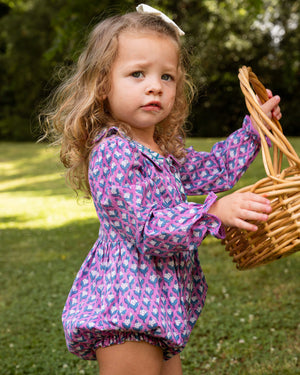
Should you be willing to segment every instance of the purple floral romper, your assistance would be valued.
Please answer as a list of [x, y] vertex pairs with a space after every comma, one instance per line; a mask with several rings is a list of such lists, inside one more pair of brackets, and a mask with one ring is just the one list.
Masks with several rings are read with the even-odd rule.
[[[62, 318], [68, 350], [85, 359], [96, 359], [95, 352], [97, 348], [127, 341], [144, 341], [161, 347], [166, 360], [183, 350], [204, 305], [207, 286], [198, 258], [198, 247], [208, 233], [218, 238], [224, 238], [224, 229], [219, 218], [206, 213], [217, 198], [214, 193], [230, 189], [236, 182], [254, 159], [260, 147], [260, 137], [251, 126], [250, 119], [246, 116], [242, 127], [225, 140], [215, 144], [210, 153], [195, 151], [192, 147], [188, 148], [186, 160], [181, 164], [171, 156], [165, 157], [120, 134], [116, 128], [111, 128], [100, 134], [91, 156], [89, 168], [89, 179], [93, 201], [100, 221], [99, 236], [79, 271], [67, 299]], [[187, 201], [187, 195], [204, 195], [208, 194], [203, 205]]]

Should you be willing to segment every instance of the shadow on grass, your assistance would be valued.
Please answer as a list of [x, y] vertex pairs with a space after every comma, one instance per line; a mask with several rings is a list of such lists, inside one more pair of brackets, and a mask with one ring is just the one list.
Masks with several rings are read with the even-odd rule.
[[[20, 223], [27, 222], [28, 220], [28, 218], [24, 216], [19, 215], [17, 216], [5, 216], [1, 217], [1, 222], [2, 224], [15, 223]], [[2, 237], [2, 234], [1, 235]]]
[[68, 190], [65, 183], [64, 174], [65, 170], [59, 160], [59, 156], [58, 149], [41, 144], [27, 143], [18, 144], [12, 143], [1, 143], [1, 156], [0, 160], [1, 170], [0, 182], [2, 183], [2, 192], [32, 192], [35, 194], [39, 192], [43, 195], [49, 196], [54, 195], [66, 194]]
[[48, 196], [59, 196], [57, 195], [69, 196], [74, 195], [72, 196], [76, 197], [76, 195], [71, 189], [67, 187], [65, 183], [65, 179], [63, 175], [55, 177], [55, 175], [46, 174], [43, 176], [47, 176], [46, 180], [39, 178], [41, 175], [37, 178], [28, 177], [19, 182], [17, 176], [15, 179], [10, 177], [7, 181], [12, 181], [11, 186], [0, 190], [4, 193], [14, 193], [23, 192], [27, 194], [36, 196], [38, 195], [47, 197]]
[[38, 174], [46, 168], [48, 173], [53, 173], [63, 169], [61, 166], [59, 159], [59, 153], [58, 148], [50, 147], [46, 145], [42, 144], [28, 143], [14, 143], [6, 142], [4, 143], [0, 143], [1, 148], [1, 152], [0, 163], [11, 163], [15, 167], [17, 172], [20, 170], [27, 175], [34, 176]]

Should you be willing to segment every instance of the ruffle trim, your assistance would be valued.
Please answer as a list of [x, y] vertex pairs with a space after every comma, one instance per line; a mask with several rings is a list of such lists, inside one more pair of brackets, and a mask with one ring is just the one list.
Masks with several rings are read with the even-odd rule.
[[163, 356], [164, 360], [167, 360], [179, 353], [183, 350], [183, 347], [171, 347], [161, 338], [157, 338], [143, 333], [128, 331], [129, 332], [123, 331], [111, 331], [104, 333], [102, 333], [102, 337], [96, 340], [94, 347], [95, 353], [98, 348], [103, 348], [118, 344], [122, 344], [126, 342], [145, 342], [150, 344], [161, 348], [163, 352]]

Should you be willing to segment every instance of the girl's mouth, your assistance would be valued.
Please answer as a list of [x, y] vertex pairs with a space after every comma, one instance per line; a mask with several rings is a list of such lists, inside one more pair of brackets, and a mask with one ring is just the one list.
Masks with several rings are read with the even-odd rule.
[[143, 109], [147, 111], [158, 111], [162, 109], [160, 102], [156, 101], [152, 101], [154, 102], [150, 102], [142, 106]]

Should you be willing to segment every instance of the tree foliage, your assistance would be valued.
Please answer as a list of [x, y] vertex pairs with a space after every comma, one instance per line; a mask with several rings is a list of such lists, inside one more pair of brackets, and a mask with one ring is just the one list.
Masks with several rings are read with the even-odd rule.
[[[183, 42], [191, 55], [191, 72], [199, 89], [199, 94], [194, 104], [190, 118], [191, 130], [190, 134], [200, 136], [224, 136], [240, 125], [241, 118], [245, 112], [244, 100], [240, 92], [237, 76], [238, 68], [243, 65], [250, 65], [266, 85], [282, 97], [282, 108], [285, 115], [283, 122], [286, 135], [300, 135], [296, 125], [300, 117], [300, 108], [296, 94], [300, 89], [300, 0], [213, 0], [196, 1], [192, 0], [153, 0], [148, 4], [164, 11], [187, 32]], [[37, 114], [39, 106], [57, 84], [59, 75], [53, 75], [62, 67], [67, 67], [75, 61], [89, 31], [93, 25], [103, 18], [118, 13], [123, 13], [134, 9], [138, 1], [91, 0], [87, 2], [76, 0], [0, 0], [0, 137], [4, 139], [25, 140], [35, 139], [37, 135], [33, 130], [37, 123]]]

